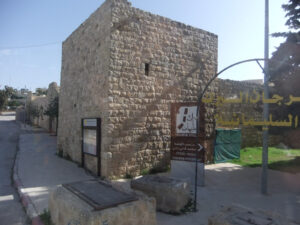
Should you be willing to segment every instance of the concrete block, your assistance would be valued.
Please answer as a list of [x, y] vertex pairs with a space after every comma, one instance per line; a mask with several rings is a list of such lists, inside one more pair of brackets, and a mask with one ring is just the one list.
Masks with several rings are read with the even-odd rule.
[[145, 176], [141, 178], [131, 181], [131, 188], [137, 190], [142, 191], [143, 193], [156, 199], [156, 208], [161, 211], [169, 213], [180, 213], [182, 208], [187, 204], [190, 198], [190, 190], [189, 183], [186, 181], [174, 178], [164, 176], [160, 176], [148, 175], [150, 176]]
[[125, 203], [114, 207], [103, 209], [104, 210], [95, 211], [93, 207], [73, 193], [64, 187], [60, 186], [50, 195], [49, 200], [49, 209], [51, 214], [51, 218], [55, 225], [61, 225], [105, 225], [156, 225], [155, 199], [147, 198], [140, 198], [136, 201]]

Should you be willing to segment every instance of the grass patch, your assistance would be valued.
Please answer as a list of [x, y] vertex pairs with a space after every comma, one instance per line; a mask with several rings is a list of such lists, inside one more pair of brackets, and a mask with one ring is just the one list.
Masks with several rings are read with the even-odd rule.
[[170, 170], [170, 166], [166, 166], [168, 167], [154, 167], [150, 169], [145, 169], [141, 171], [141, 175], [145, 176], [146, 175], [153, 175], [161, 173], [169, 172]]
[[[279, 170], [285, 172], [296, 173], [300, 172], [300, 150], [296, 149], [287, 149], [289, 150], [279, 149], [274, 147], [270, 147], [269, 150], [268, 165], [270, 169]], [[260, 167], [262, 163], [262, 148], [260, 147], [247, 147], [249, 148], [245, 148], [240, 151], [240, 159], [235, 159], [230, 161], [230, 162], [241, 165], [241, 166], [252, 167]]]
[[182, 210], [181, 208], [181, 213], [184, 214], [191, 212], [194, 212], [194, 201], [191, 197], [188, 202]]
[[51, 220], [51, 216], [49, 211], [48, 210], [44, 210], [42, 214], [39, 215], [40, 218], [45, 225], [54, 225]]
[[59, 150], [60, 151], [56, 152], [56, 154], [58, 157], [63, 158], [63, 151]]
[[126, 179], [133, 179], [134, 177], [134, 176], [128, 173], [127, 172], [123, 178]]

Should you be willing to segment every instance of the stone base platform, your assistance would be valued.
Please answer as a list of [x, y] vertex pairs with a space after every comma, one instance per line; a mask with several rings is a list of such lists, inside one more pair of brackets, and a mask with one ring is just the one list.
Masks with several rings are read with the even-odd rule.
[[181, 213], [181, 211], [188, 202], [190, 198], [190, 190], [189, 183], [186, 181], [178, 179], [165, 176], [161, 176], [149, 175], [150, 176], [145, 176], [141, 178], [131, 181], [131, 188], [137, 190], [141, 191], [148, 196], [154, 197], [156, 200], [156, 206], [158, 210], [168, 213]]
[[219, 212], [209, 218], [208, 223], [209, 221], [208, 225], [295, 225], [295, 224], [283, 218], [279, 215], [269, 212], [257, 210], [250, 209], [242, 206], [237, 205], [233, 205], [233, 206], [226, 207]]
[[[128, 225], [156, 225], [156, 221], [155, 200], [152, 198], [142, 197], [140, 196], [136, 199], [119, 204], [115, 203], [109, 207], [106, 203], [106, 206], [103, 205], [97, 209], [97, 201], [92, 201], [90, 202], [81, 195], [73, 191], [67, 186], [60, 186], [50, 195], [49, 202], [49, 208], [52, 220], [55, 225]], [[103, 194], [102, 198], [105, 203], [115, 196], [109, 196], [108, 192], [102, 190]], [[91, 189], [86, 188], [90, 192]]]

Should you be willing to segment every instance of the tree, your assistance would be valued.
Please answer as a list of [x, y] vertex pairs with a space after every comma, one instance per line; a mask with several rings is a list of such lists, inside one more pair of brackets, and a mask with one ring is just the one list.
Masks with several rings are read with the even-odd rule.
[[40, 113], [38, 107], [31, 102], [29, 102], [26, 107], [27, 113], [26, 111], [27, 116], [27, 120], [31, 122], [29, 123], [32, 123], [34, 119], [39, 117], [40, 115]]
[[2, 110], [6, 107], [8, 100], [8, 98], [11, 98], [16, 92], [17, 91], [13, 88], [8, 86], [5, 86], [3, 90], [0, 90], [0, 110]]
[[7, 101], [7, 97], [5, 91], [6, 90], [0, 90], [0, 111], [1, 111], [5, 108]]
[[47, 95], [47, 88], [36, 88], [36, 95], [38, 96]]
[[[270, 81], [276, 86], [272, 89], [273, 94], [278, 94], [284, 97], [288, 101], [290, 95], [296, 96], [300, 96], [300, 90], [299, 86], [300, 82], [300, 15], [300, 0], [289, 0], [287, 4], [282, 5], [282, 7], [286, 12], [286, 19], [287, 17], [286, 25], [289, 29], [289, 32], [284, 32], [276, 33], [271, 36], [276, 37], [284, 37], [285, 41], [281, 44], [273, 54], [270, 60]], [[284, 105], [280, 106], [280, 110], [278, 110], [278, 106], [270, 105], [270, 112], [278, 119], [286, 119], [288, 114], [292, 114], [293, 116], [300, 115], [300, 106], [298, 102], [289, 106]], [[278, 129], [272, 129], [278, 132], [282, 132], [283, 128]]]
[[9, 86], [5, 86], [5, 92], [8, 98], [9, 97], [10, 98], [17, 92], [15, 88], [14, 90], [14, 88]]
[[50, 130], [52, 130], [52, 123], [53, 119], [57, 118], [56, 119], [56, 131], [57, 133], [58, 121], [59, 105], [59, 99], [60, 98], [56, 97], [51, 101], [50, 102], [47, 109], [44, 114], [48, 116], [49, 116], [50, 122]]
[[14, 110], [18, 107], [22, 105], [23, 105], [20, 101], [14, 100], [10, 100], [9, 102], [8, 100], [7, 106], [11, 107], [9, 108], [13, 110]]
[[300, 0], [289, 0], [288, 4], [283, 4], [282, 7], [286, 12], [287, 21], [286, 22], [286, 26], [288, 26], [290, 30], [289, 32], [283, 32], [275, 33], [271, 36], [276, 37], [284, 37], [286, 38], [285, 42], [280, 45], [274, 53], [270, 61], [270, 75], [271, 81], [275, 82], [279, 82], [283, 80], [288, 78], [288, 77], [296, 74], [300, 76], [299, 72], [300, 68], [300, 20]]

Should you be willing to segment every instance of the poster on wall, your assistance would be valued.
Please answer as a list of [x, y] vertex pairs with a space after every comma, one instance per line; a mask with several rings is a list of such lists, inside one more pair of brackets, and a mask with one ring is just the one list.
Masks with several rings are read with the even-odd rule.
[[83, 126], [86, 127], [97, 127], [97, 119], [84, 119], [83, 122]]
[[83, 131], [83, 152], [88, 154], [95, 155], [96, 157], [97, 153], [97, 130], [85, 129]]

